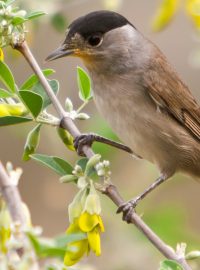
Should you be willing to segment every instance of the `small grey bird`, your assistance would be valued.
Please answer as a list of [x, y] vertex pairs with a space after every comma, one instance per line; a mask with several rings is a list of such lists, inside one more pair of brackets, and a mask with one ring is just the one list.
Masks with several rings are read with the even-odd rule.
[[[52, 60], [69, 55], [81, 57], [88, 70], [93, 82], [94, 99], [98, 109], [122, 141], [131, 147], [134, 153], [138, 156], [155, 164], [160, 171], [160, 175], [154, 183], [138, 197], [121, 206], [118, 210], [127, 214], [144, 197], [157, 186], [178, 171], [188, 174], [195, 178], [200, 178], [200, 108], [188, 88], [182, 81], [159, 49], [139, 32], [129, 21], [118, 13], [107, 11], [95, 11], [77, 19], [69, 25], [64, 43], [46, 59]], [[93, 135], [88, 139], [101, 141], [100, 137]], [[123, 149], [131, 152], [129, 148]], [[86, 137], [85, 143], [89, 143]]]

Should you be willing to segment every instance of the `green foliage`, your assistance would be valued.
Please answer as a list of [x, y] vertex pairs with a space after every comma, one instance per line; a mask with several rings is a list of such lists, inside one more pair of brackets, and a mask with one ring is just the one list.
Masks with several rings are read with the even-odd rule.
[[74, 145], [73, 142], [74, 141], [73, 138], [69, 132], [64, 129], [59, 127], [59, 128], [56, 129], [58, 134], [62, 141], [66, 146], [69, 150], [74, 151], [75, 151]]
[[10, 69], [9, 68], [4, 62], [0, 61], [0, 80], [7, 88], [10, 92], [14, 93], [15, 91], [15, 83], [14, 78]]
[[41, 11], [33, 11], [29, 13], [25, 16], [26, 21], [27, 20], [31, 20], [37, 18], [46, 14], [45, 12]]
[[54, 239], [43, 238], [39, 238], [34, 235], [35, 234], [27, 233], [28, 236], [37, 254], [40, 258], [48, 258], [52, 257], [55, 258], [57, 257], [63, 259], [66, 251], [66, 245], [70, 243], [75, 241], [79, 241], [85, 239], [86, 239], [86, 234], [82, 233], [77, 233], [65, 235], [60, 236]]
[[29, 111], [30, 111], [34, 118], [38, 118], [37, 117], [40, 113], [42, 109], [43, 105], [43, 100], [41, 96], [31, 91], [27, 90], [20, 90], [19, 93], [20, 96], [23, 101], [23, 102]]
[[43, 165], [44, 165], [50, 168], [57, 173], [62, 176], [67, 174], [71, 174], [73, 169], [73, 168], [69, 163], [62, 159], [58, 157], [53, 156], [49, 156], [40, 154], [34, 154], [30, 156], [32, 159], [37, 161]]
[[181, 267], [182, 266], [177, 263], [177, 262], [170, 260], [163, 260], [165, 261], [161, 262], [159, 270], [185, 270]]
[[0, 89], [0, 98], [8, 98], [13, 96], [13, 93], [7, 91], [3, 89]]
[[[43, 102], [42, 104], [42, 108], [40, 109], [44, 109], [43, 110], [51, 104], [51, 100], [50, 99], [44, 90], [44, 89], [40, 83], [39, 82], [37, 83], [32, 87], [31, 91], [32, 91], [37, 94], [41, 96], [39, 97], [42, 97]], [[48, 82], [52, 89], [55, 95], [56, 94], [57, 94], [59, 90], [59, 82], [56, 80], [48, 80]]]
[[81, 67], [77, 67], [77, 78], [79, 90], [79, 96], [81, 100], [86, 101], [90, 100], [92, 96], [91, 93], [91, 81], [89, 76]]
[[[30, 89], [36, 84], [39, 82], [38, 76], [34, 74], [32, 75], [24, 82], [20, 88], [20, 90], [26, 90]], [[42, 71], [43, 73], [46, 77], [53, 74], [55, 71], [52, 69], [46, 69]]]
[[51, 22], [54, 28], [58, 31], [63, 33], [67, 27], [67, 21], [66, 16], [63, 15], [59, 12], [54, 14], [53, 15], [51, 18]]
[[32, 121], [32, 119], [27, 117], [23, 117], [11, 116], [7, 116], [3, 117], [0, 117], [0, 127], [2, 126], [6, 126], [25, 123]]
[[40, 135], [41, 124], [39, 124], [31, 130], [28, 135], [27, 138], [24, 148], [23, 159], [24, 161], [28, 161], [30, 158], [29, 154], [30, 155], [34, 153], [39, 143]]

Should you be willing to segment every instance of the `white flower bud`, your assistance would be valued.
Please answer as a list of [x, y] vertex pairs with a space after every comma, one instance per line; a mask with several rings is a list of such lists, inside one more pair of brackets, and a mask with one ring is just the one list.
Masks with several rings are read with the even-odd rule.
[[71, 112], [73, 109], [73, 105], [72, 101], [68, 98], [66, 98], [65, 105], [66, 110], [67, 112]]
[[26, 16], [27, 12], [25, 10], [21, 10], [17, 12], [16, 11], [15, 16], [24, 17]]
[[79, 113], [78, 115], [77, 113], [76, 119], [83, 120], [87, 120], [91, 117], [87, 114], [85, 113]]
[[186, 256], [186, 259], [189, 260], [193, 260], [199, 258], [200, 258], [200, 251], [193, 251], [189, 252]]

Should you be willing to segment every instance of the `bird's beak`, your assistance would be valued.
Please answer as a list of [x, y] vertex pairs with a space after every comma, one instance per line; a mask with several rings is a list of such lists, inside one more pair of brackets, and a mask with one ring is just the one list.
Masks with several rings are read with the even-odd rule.
[[69, 49], [65, 46], [67, 45], [61, 45], [61, 46], [51, 53], [45, 60], [47, 61], [51, 61], [56, 59], [61, 58], [65, 56], [67, 56], [73, 54], [74, 54], [74, 49]]

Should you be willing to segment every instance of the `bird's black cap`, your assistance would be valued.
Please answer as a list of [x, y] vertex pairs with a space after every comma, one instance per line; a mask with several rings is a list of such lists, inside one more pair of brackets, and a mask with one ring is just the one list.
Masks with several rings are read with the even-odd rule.
[[98, 11], [92, 12], [88, 14], [77, 19], [70, 24], [68, 28], [69, 29], [68, 36], [69, 38], [73, 36], [76, 33], [78, 33], [86, 39], [88, 37], [95, 33], [101, 33], [103, 34], [113, 29], [124, 26], [124, 25], [129, 24], [133, 26], [134, 27], [126, 18], [119, 14], [115, 12], [103, 10], [102, 11]]

